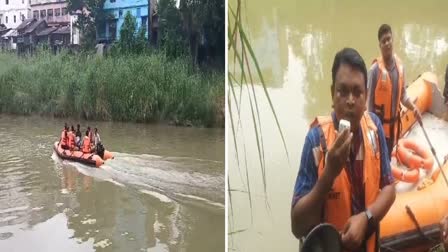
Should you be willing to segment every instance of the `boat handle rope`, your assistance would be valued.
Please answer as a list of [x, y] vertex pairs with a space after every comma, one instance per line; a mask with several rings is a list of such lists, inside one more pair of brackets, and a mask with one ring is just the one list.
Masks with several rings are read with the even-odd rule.
[[431, 242], [437, 242], [435, 241], [426, 235], [425, 235], [420, 226], [414, 214], [411, 209], [408, 205], [405, 206], [407, 214], [409, 215], [411, 219], [414, 223], [416, 227], [419, 234], [425, 239]]

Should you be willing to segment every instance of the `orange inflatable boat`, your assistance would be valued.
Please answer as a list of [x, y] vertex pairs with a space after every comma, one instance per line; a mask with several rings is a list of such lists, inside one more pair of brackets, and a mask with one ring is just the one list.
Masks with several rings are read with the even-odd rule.
[[103, 158], [100, 157], [100, 156], [93, 153], [84, 153], [80, 151], [74, 151], [66, 150], [62, 149], [58, 142], [54, 142], [54, 150], [58, 155], [60, 158], [78, 162], [94, 166], [99, 167], [104, 164], [105, 161], [109, 159], [113, 159], [114, 157], [111, 152], [110, 152], [106, 150], [104, 152]]
[[[408, 142], [406, 147], [417, 149], [421, 158], [406, 158], [406, 151], [400, 154], [402, 159], [408, 159], [408, 166], [413, 166], [414, 170], [409, 170], [410, 173], [409, 178], [411, 183], [405, 183], [412, 186], [405, 191], [399, 192], [398, 186], [404, 182], [401, 181], [397, 183], [397, 193], [395, 201], [391, 208], [380, 224], [380, 243], [381, 251], [427, 251], [440, 242], [440, 236], [439, 223], [444, 216], [448, 214], [448, 186], [445, 182], [442, 176], [438, 176], [438, 167], [437, 162], [434, 162], [432, 152], [429, 151], [429, 146], [426, 139], [418, 140], [417, 146], [412, 146]], [[408, 94], [422, 113], [430, 113], [441, 119], [446, 110], [441, 93], [437, 85], [437, 78], [435, 74], [427, 72], [423, 74], [406, 89]], [[419, 126], [412, 128], [416, 121], [412, 111], [403, 110], [401, 115], [402, 125], [402, 135], [406, 140], [406, 134], [412, 130], [419, 131], [423, 130]], [[422, 176], [416, 175], [419, 168], [424, 168], [425, 173], [421, 172]], [[442, 168], [448, 175], [448, 164], [443, 164]], [[394, 166], [395, 175], [400, 176], [398, 168]], [[436, 149], [436, 153], [443, 152], [448, 152], [448, 150]], [[427, 150], [422, 149], [424, 146]], [[396, 154], [398, 157], [398, 150]]]

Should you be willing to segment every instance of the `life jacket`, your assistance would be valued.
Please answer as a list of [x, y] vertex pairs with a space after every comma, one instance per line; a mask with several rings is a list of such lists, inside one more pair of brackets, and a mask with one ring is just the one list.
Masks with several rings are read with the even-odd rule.
[[74, 138], [75, 137], [73, 132], [71, 130], [68, 134], [68, 144], [69, 148], [73, 148], [75, 147], [75, 143]]
[[85, 136], [83, 141], [82, 152], [85, 153], [90, 153], [91, 149], [90, 144], [90, 138], [87, 136]]
[[[380, 179], [381, 177], [379, 141], [378, 139], [377, 128], [369, 115], [366, 111], [361, 119], [360, 126], [362, 131], [364, 160], [363, 161], [365, 192], [365, 205], [366, 209], [374, 203], [380, 192]], [[324, 204], [323, 213], [323, 221], [332, 224], [341, 232], [345, 224], [352, 215], [351, 188], [351, 184], [347, 173], [346, 166], [335, 179], [332, 187]], [[311, 127], [319, 127], [321, 143], [319, 149], [315, 155], [315, 161], [318, 165], [318, 176], [321, 177], [324, 171], [326, 154], [328, 151], [327, 146], [332, 146], [336, 138], [335, 128], [331, 115], [324, 117], [317, 117], [311, 125]], [[379, 230], [377, 229], [367, 240], [366, 244], [367, 252], [374, 252], [379, 251]]]
[[[381, 56], [374, 60], [373, 63], [377, 62], [379, 69], [379, 75], [376, 85], [373, 104], [374, 104], [374, 112], [382, 121], [385, 137], [393, 140], [393, 146], [397, 143], [399, 135], [400, 119], [400, 102], [404, 83], [403, 74], [403, 66], [400, 59], [395, 54], [394, 56], [395, 62], [398, 73], [398, 89], [397, 96], [393, 98], [393, 84], [388, 71]], [[392, 107], [392, 99], [395, 99], [395, 108]], [[393, 116], [393, 108], [395, 109], [395, 113]]]
[[64, 129], [61, 134], [61, 136], [60, 141], [61, 145], [67, 145], [68, 141], [67, 137], [65, 135], [67, 131]]

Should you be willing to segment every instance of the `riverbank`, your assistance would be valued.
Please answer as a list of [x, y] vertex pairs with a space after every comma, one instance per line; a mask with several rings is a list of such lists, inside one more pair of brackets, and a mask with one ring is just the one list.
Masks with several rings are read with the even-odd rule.
[[224, 127], [224, 97], [225, 77], [224, 72], [203, 72], [192, 67], [189, 58], [180, 58], [173, 60], [168, 59], [161, 53], [153, 53], [145, 55], [126, 55], [102, 58], [91, 56], [71, 55], [64, 53], [56, 55], [43, 52], [35, 56], [26, 58], [19, 58], [14, 54], [0, 53], [0, 112], [24, 115], [38, 114], [59, 117], [81, 118], [88, 120], [102, 120], [144, 122], [169, 122], [176, 125], [191, 125], [203, 127]]

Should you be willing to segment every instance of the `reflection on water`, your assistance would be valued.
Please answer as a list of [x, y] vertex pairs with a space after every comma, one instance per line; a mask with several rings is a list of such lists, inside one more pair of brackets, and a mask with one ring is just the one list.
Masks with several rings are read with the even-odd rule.
[[[259, 105], [264, 145], [266, 150], [267, 196], [269, 207], [266, 206], [256, 141], [247, 91], [243, 90], [241, 104], [241, 127], [236, 135], [240, 159], [241, 177], [237, 164], [233, 138], [229, 136], [229, 175], [230, 187], [236, 190], [232, 192], [233, 219], [229, 221], [231, 231], [246, 230], [233, 235], [229, 238], [229, 246], [239, 251], [296, 251], [299, 245], [290, 231], [290, 203], [303, 143], [310, 122], [315, 116], [328, 114], [331, 110], [330, 86], [332, 81], [331, 69], [335, 53], [344, 47], [354, 47], [360, 52], [368, 66], [380, 54], [376, 32], [382, 23], [390, 23], [393, 29], [395, 51], [405, 64], [406, 78], [409, 83], [424, 71], [434, 71], [441, 80], [448, 60], [448, 20], [445, 13], [448, 6], [448, 2], [440, 0], [420, 1], [407, 1], [404, 13], [402, 3], [383, 0], [366, 2], [352, 0], [336, 1], [319, 0], [315, 1], [259, 1], [249, 0], [244, 2], [242, 15], [243, 25], [259, 61], [261, 69], [284, 134], [290, 158], [289, 163], [282, 148], [282, 142], [258, 79], [255, 79], [257, 97]], [[252, 209], [249, 204], [245, 167], [246, 161], [251, 185]], [[233, 54], [229, 51], [229, 70], [238, 74], [238, 64], [233, 66]], [[235, 9], [237, 0], [230, 0], [229, 4]], [[230, 15], [229, 26], [234, 22]]]
[[[218, 155], [223, 149], [223, 131], [196, 129], [183, 129], [171, 127], [114, 123], [96, 123], [102, 132], [101, 136], [106, 148], [114, 151], [115, 159], [107, 161], [100, 169], [61, 159], [53, 152], [52, 146], [63, 122], [35, 117], [13, 117], [0, 115], [0, 144], [2, 152], [0, 158], [0, 251], [205, 251], [222, 251], [224, 247], [224, 154]], [[130, 152], [115, 152], [130, 148]], [[147, 145], [151, 138], [151, 146]]]

